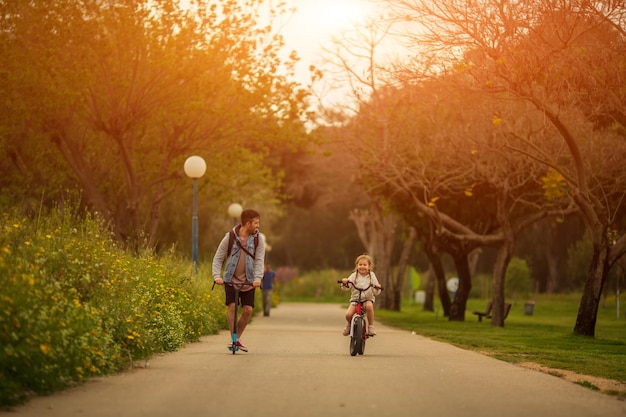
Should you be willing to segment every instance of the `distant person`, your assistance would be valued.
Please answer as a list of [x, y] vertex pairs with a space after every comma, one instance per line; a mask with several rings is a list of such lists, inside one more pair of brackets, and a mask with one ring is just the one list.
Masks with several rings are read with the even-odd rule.
[[275, 276], [275, 272], [271, 269], [271, 265], [269, 263], [265, 265], [265, 270], [261, 286], [262, 294], [263, 312], [264, 316], [269, 316], [272, 303], [272, 297], [273, 283]]
[[[346, 326], [343, 330], [343, 336], [349, 336], [351, 321], [356, 311], [356, 306], [361, 294], [361, 299], [367, 300], [364, 304], [367, 316], [368, 326], [368, 335], [376, 335], [374, 327], [374, 306], [375, 296], [379, 294], [382, 288], [373, 270], [373, 262], [371, 256], [363, 254], [357, 257], [355, 263], [355, 271], [347, 278], [343, 278], [341, 288], [346, 291], [351, 290], [350, 304], [345, 315], [347, 322]], [[372, 287], [361, 293], [348, 284], [349, 281], [359, 288], [367, 288], [371, 283]]]
[[225, 285], [225, 303], [228, 307], [227, 317], [231, 338], [234, 331], [234, 322], [235, 312], [238, 304], [242, 304], [242, 312], [237, 323], [237, 337], [236, 346], [247, 353], [247, 349], [241, 342], [240, 338], [246, 327], [254, 309], [255, 289], [261, 286], [264, 269], [265, 247], [263, 239], [259, 239], [260, 215], [256, 210], [246, 209], [241, 213], [241, 224], [235, 226], [221, 241], [213, 258], [212, 271], [214, 282], [219, 285], [226, 283], [239, 284], [248, 283], [253, 285], [242, 285], [239, 292], [239, 300], [235, 300], [235, 288], [230, 285]]

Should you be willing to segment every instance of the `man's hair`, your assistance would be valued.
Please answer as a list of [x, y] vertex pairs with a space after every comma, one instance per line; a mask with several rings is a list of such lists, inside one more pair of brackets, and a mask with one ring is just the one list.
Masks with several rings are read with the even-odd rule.
[[260, 214], [255, 210], [251, 209], [247, 209], [241, 212], [241, 224], [244, 225], [248, 222], [251, 221], [256, 218], [260, 218]]

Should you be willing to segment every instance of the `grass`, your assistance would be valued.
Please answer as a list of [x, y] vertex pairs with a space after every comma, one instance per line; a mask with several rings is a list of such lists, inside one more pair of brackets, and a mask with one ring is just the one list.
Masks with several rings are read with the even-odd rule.
[[524, 302], [515, 302], [503, 328], [491, 326], [489, 321], [478, 322], [472, 311], [484, 311], [487, 300], [469, 300], [464, 322], [451, 322], [442, 316], [442, 311], [424, 312], [421, 305], [404, 305], [401, 312], [377, 310], [377, 319], [388, 325], [412, 331], [432, 339], [450, 343], [461, 348], [479, 352], [510, 363], [531, 362], [553, 368], [572, 371], [581, 374], [616, 380], [626, 384], [626, 321], [623, 316], [617, 319], [614, 301], [599, 309], [596, 327], [596, 334], [594, 338], [576, 335], [573, 332], [580, 295], [541, 295], [535, 298], [536, 304], [532, 315], [524, 315]]
[[[425, 312], [421, 304], [404, 302], [401, 313], [376, 309], [376, 319], [384, 324], [412, 331], [432, 339], [452, 344], [461, 348], [478, 352], [511, 363], [531, 362], [548, 367], [626, 383], [626, 317], [623, 309], [617, 318], [615, 297], [607, 297], [599, 307], [595, 334], [593, 338], [573, 334], [581, 294], [559, 294], [551, 295], [539, 294], [534, 299], [535, 303], [532, 315], [524, 315], [524, 300], [509, 300], [513, 305], [503, 328], [491, 326], [489, 319], [479, 322], [472, 311], [484, 311], [489, 300], [473, 299], [468, 300], [465, 322], [449, 322], [438, 302], [435, 312]], [[281, 285], [281, 301], [298, 301], [346, 303], [346, 294], [339, 290], [335, 281], [348, 273], [328, 270], [305, 274]], [[621, 397], [626, 397], [625, 392], [606, 392]]]

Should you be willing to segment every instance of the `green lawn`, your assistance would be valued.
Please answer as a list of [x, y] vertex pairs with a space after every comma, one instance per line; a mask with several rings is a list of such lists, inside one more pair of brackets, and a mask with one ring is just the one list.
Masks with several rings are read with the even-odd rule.
[[[376, 309], [376, 320], [385, 324], [409, 330], [433, 339], [450, 343], [462, 348], [476, 351], [509, 362], [532, 362], [549, 367], [577, 372], [581, 374], [616, 380], [626, 383], [626, 297], [623, 297], [620, 318], [617, 318], [615, 297], [610, 297], [601, 303], [594, 338], [574, 335], [573, 330], [580, 300], [580, 294], [536, 295], [533, 315], [524, 315], [524, 298], [516, 301], [506, 299], [513, 304], [504, 328], [492, 327], [488, 318], [479, 323], [472, 311], [484, 311], [489, 300], [470, 299], [468, 303], [464, 322], [449, 322], [436, 299], [436, 312], [424, 312], [422, 304], [404, 303], [400, 313]], [[326, 271], [316, 271], [302, 276], [280, 287], [281, 301], [331, 302], [346, 303], [346, 295], [339, 290], [336, 281], [348, 272]]]
[[507, 362], [532, 362], [554, 368], [573, 371], [582, 374], [617, 380], [626, 383], [626, 321], [623, 308], [619, 319], [617, 315], [614, 298], [599, 309], [595, 338], [574, 335], [573, 330], [578, 309], [579, 295], [538, 296], [532, 315], [524, 315], [524, 301], [514, 302], [504, 328], [494, 327], [485, 319], [479, 323], [472, 311], [484, 311], [487, 300], [469, 300], [464, 322], [449, 322], [440, 308], [435, 312], [424, 312], [421, 304], [405, 304], [400, 312], [376, 310], [376, 318], [385, 324], [409, 330], [433, 339], [450, 343], [462, 348], [480, 352]]

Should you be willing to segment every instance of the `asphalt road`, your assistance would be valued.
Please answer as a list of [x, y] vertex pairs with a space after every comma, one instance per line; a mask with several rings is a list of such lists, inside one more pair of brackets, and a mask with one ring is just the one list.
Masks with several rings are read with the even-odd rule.
[[134, 369], [118, 375], [94, 379], [84, 385], [47, 397], [39, 397], [9, 412], [0, 412], [0, 416], [64, 417], [170, 417], [231, 416], [246, 417], [370, 416], [485, 417], [557, 417], [626, 416], [626, 402], [591, 390], [553, 376], [516, 366], [403, 331], [377, 324], [377, 337], [368, 340], [364, 356], [349, 356], [348, 337], [342, 336], [344, 310], [338, 305], [283, 303], [267, 317], [257, 316], [244, 334], [243, 341], [251, 351], [231, 355], [226, 346], [230, 337], [225, 333], [207, 337], [175, 353], [154, 357], [145, 368]]

